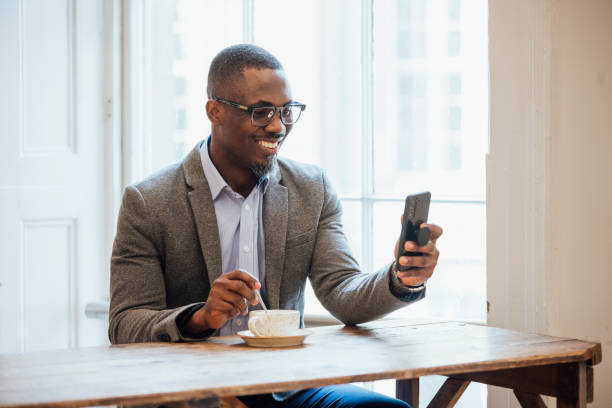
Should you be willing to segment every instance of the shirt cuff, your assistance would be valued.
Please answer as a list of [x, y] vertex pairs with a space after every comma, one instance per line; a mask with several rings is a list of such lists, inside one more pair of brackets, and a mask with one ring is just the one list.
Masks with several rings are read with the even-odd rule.
[[195, 334], [187, 331], [184, 326], [186, 325], [190, 318], [193, 314], [204, 306], [203, 302], [201, 304], [196, 304], [191, 307], [184, 310], [177, 316], [176, 321], [177, 327], [182, 337], [186, 338], [195, 339], [203, 339], [209, 337], [213, 335], [216, 329], [208, 329], [200, 333]]

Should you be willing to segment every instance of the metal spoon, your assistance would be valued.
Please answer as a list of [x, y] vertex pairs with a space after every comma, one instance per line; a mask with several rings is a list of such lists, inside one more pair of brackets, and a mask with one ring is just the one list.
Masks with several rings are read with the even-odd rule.
[[261, 305], [267, 317], [268, 313], [268, 310], [262, 298], [259, 290], [255, 290], [255, 294], [258, 301]]

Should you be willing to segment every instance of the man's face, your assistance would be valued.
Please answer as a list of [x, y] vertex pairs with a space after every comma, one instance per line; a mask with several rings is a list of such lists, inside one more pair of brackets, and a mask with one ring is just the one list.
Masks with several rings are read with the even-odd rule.
[[[277, 154], [285, 138], [291, 130], [291, 125], [283, 125], [277, 113], [266, 127], [253, 127], [250, 114], [230, 106], [223, 105], [224, 113], [222, 123], [213, 142], [219, 149], [215, 149], [224, 156], [222, 165], [236, 167], [242, 170], [250, 170], [258, 178], [268, 173], [274, 165]], [[248, 106], [282, 106], [291, 101], [290, 88], [283, 70], [246, 68], [243, 72], [243, 80], [239, 90], [235, 93], [236, 97], [232, 97], [232, 101]]]

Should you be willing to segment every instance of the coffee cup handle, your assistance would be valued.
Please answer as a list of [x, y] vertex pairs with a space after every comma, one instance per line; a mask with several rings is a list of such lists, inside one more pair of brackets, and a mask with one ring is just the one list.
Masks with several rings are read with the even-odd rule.
[[256, 336], [264, 336], [263, 331], [257, 329], [258, 322], [261, 322], [261, 317], [257, 316], [253, 316], [255, 317], [251, 317], [248, 321], [248, 327], [252, 334]]

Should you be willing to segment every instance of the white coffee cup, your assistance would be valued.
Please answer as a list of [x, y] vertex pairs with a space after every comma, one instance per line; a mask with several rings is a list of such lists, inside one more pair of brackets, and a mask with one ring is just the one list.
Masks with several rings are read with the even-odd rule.
[[267, 313], [263, 310], [256, 310], [250, 312], [249, 316], [248, 327], [252, 334], [259, 337], [278, 336], [287, 336], [294, 335], [299, 328], [300, 322], [300, 312], [296, 310], [268, 310]]

